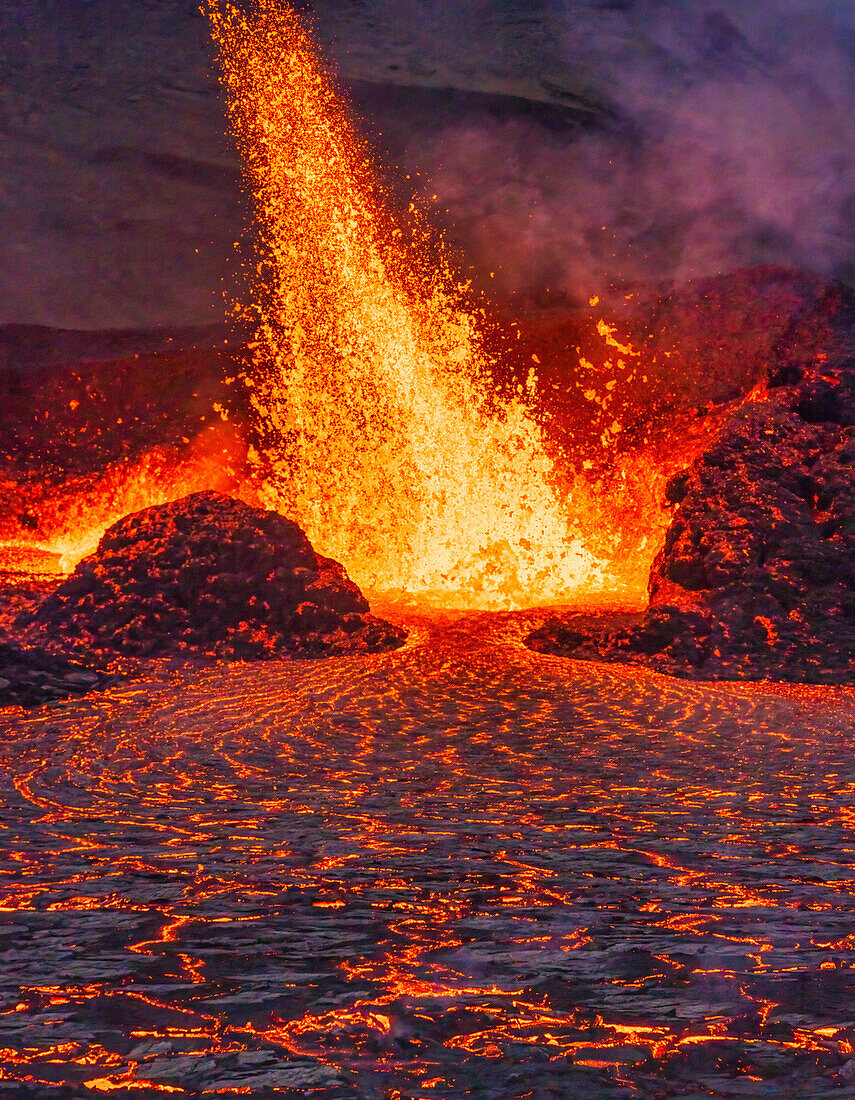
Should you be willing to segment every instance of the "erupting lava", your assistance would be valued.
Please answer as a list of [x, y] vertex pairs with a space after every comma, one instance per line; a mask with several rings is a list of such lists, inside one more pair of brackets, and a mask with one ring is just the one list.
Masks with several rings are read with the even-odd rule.
[[557, 500], [552, 461], [525, 398], [498, 400], [487, 384], [487, 363], [464, 292], [441, 262], [430, 266], [388, 217], [365, 150], [350, 128], [330, 77], [317, 58], [298, 16], [279, 0], [253, 0], [248, 15], [219, 0], [206, 5], [220, 53], [232, 128], [242, 151], [259, 218], [260, 258], [253, 281], [257, 334], [250, 385], [260, 444], [251, 454], [263, 478], [265, 503], [296, 519], [321, 551], [339, 559], [365, 591], [400, 590], [450, 605], [509, 607], [563, 599], [583, 589], [602, 588], [603, 568], [569, 517], [575, 502]]
[[240, 310], [256, 331], [249, 353], [194, 350], [110, 362], [102, 369], [74, 363], [44, 390], [21, 386], [13, 370], [2, 377], [10, 395], [0, 461], [0, 566], [30, 573], [67, 572], [95, 548], [106, 527], [129, 513], [208, 488], [275, 509], [298, 523], [319, 551], [341, 562], [366, 594], [409, 595], [439, 606], [500, 609], [573, 602], [642, 605], [649, 569], [669, 519], [662, 503], [665, 480], [695, 457], [721, 421], [673, 398], [667, 370], [658, 369], [658, 389], [646, 387], [657, 363], [642, 326], [620, 331], [604, 319], [564, 314], [485, 324], [412, 207], [405, 228], [396, 225], [368, 157], [298, 16], [280, 0], [248, 0], [242, 12], [226, 0], [207, 0], [206, 9], [220, 56], [232, 130], [240, 148], [257, 213], [257, 256], [249, 267], [248, 305]]

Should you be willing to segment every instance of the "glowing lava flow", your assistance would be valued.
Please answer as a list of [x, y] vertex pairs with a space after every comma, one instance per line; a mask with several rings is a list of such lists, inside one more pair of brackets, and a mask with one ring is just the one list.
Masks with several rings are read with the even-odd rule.
[[485, 362], [471, 313], [442, 263], [430, 270], [387, 216], [365, 151], [353, 134], [327, 75], [294, 11], [277, 0], [253, 0], [247, 15], [220, 0], [206, 4], [222, 62], [232, 130], [240, 145], [258, 213], [261, 260], [253, 283], [258, 334], [250, 386], [262, 445], [253, 453], [264, 478], [265, 503], [297, 519], [319, 550], [340, 560], [363, 589], [428, 594], [439, 603], [487, 607], [510, 607], [565, 598], [599, 580], [602, 567], [570, 524], [552, 486], [553, 468], [538, 427], [522, 399], [499, 402], [488, 394]]

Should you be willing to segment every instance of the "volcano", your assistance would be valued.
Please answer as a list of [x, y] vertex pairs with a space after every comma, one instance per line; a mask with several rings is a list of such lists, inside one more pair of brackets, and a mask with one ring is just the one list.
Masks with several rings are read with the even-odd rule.
[[[604, 383], [619, 372], [594, 322], [601, 309], [533, 313], [516, 324], [519, 334], [493, 374], [494, 386], [514, 389], [535, 355], [543, 372], [543, 420], [547, 445], [564, 477], [587, 476], [586, 501], [601, 493], [598, 507], [576, 519], [591, 531], [602, 516], [613, 525], [599, 534], [607, 569], [605, 587], [574, 594], [577, 604], [640, 611], [643, 606], [624, 580], [631, 575], [650, 588], [644, 622], [628, 630], [580, 632], [572, 615], [551, 619], [529, 642], [546, 653], [642, 663], [674, 675], [842, 683], [851, 679], [849, 545], [853, 298], [846, 288], [800, 273], [764, 268], [636, 296], [605, 326], [610, 340], [634, 351], [632, 375], [610, 389]], [[9, 396], [3, 408], [6, 562], [21, 577], [54, 572], [43, 594], [58, 584], [64, 552], [70, 569], [94, 549], [110, 522], [121, 524], [123, 514], [208, 487], [244, 498], [232, 507], [256, 509], [263, 495], [246, 453], [260, 444], [245, 386], [222, 381], [246, 371], [252, 352], [238, 342], [231, 348], [161, 351], [52, 367], [48, 382], [38, 364], [12, 363], [5, 369]], [[121, 539], [128, 558], [120, 570], [91, 558], [87, 576], [107, 586], [97, 600], [78, 576], [67, 583], [79, 596], [53, 595], [40, 615], [55, 635], [109, 650], [114, 635], [119, 651], [165, 652], [173, 645], [146, 616], [158, 599], [158, 550], [135, 520]], [[226, 640], [232, 627], [223, 622], [223, 637], [194, 640], [189, 650], [227, 655], [298, 651], [283, 638], [256, 644]], [[586, 398], [578, 378], [563, 367], [568, 349], [600, 371], [596, 402]], [[112, 627], [100, 635], [75, 610], [83, 598]], [[227, 578], [242, 569], [222, 566], [213, 599], [229, 602]], [[626, 428], [604, 446], [602, 430], [618, 416]], [[704, 372], [693, 369], [706, 343], [712, 348]], [[254, 622], [249, 604], [231, 624]], [[256, 607], [276, 603], [258, 589]], [[222, 553], [232, 537], [222, 528]], [[502, 558], [493, 563], [501, 584]]]
[[[336, 1100], [550, 1096], [609, 1100], [755, 1096], [834, 1100], [855, 1081], [855, 859], [851, 756], [855, 630], [855, 309], [850, 291], [830, 277], [851, 253], [850, 112], [837, 110], [851, 67], [846, 5], [672, 5], [667, 2], [358, 4], [209, 0], [206, 19], [177, 0], [10, 2], [0, 10], [0, 73], [44, 67], [32, 87], [0, 90], [4, 153], [15, 172], [40, 163], [38, 217], [25, 187], [4, 271], [12, 318], [62, 326], [0, 328], [0, 778], [2, 1091], [22, 1097], [280, 1095]], [[334, 30], [366, 29], [336, 46], [408, 143], [449, 164], [434, 187], [407, 165], [388, 187], [307, 27], [310, 7]], [[485, 295], [477, 297], [430, 226], [456, 180]], [[233, 324], [199, 328], [197, 315], [236, 240], [245, 276]], [[238, 157], [220, 148], [222, 113], [209, 67], [212, 28], [246, 193], [236, 202]], [[784, 10], [786, 50], [757, 33]], [[40, 8], [56, 55], [28, 33]], [[835, 47], [805, 65], [811, 33]], [[423, 219], [414, 190], [428, 188], [435, 208]], [[38, 271], [38, 302], [26, 306], [28, 272]], [[249, 205], [256, 220], [251, 236], [234, 227]], [[438, 27], [454, 46], [431, 58]]]

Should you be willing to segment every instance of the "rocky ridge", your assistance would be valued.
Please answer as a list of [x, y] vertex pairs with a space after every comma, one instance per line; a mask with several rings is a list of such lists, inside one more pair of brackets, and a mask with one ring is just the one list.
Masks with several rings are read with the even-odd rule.
[[568, 621], [553, 618], [527, 639], [533, 649], [575, 657], [641, 663], [670, 674], [703, 679], [765, 679], [839, 684], [855, 679], [855, 350], [852, 345], [855, 311], [851, 295], [831, 286], [822, 306], [777, 352], [767, 369], [767, 389], [735, 414], [712, 446], [685, 471], [672, 478], [665, 493], [676, 511], [650, 575], [650, 607], [641, 624], [615, 632], [578, 630]]

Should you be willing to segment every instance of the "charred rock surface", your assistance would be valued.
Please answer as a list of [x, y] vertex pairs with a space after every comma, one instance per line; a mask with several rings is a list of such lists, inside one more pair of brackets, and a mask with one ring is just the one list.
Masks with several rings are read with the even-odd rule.
[[316, 554], [302, 530], [294, 522], [208, 490], [131, 515], [108, 528], [95, 553], [81, 562], [73, 574], [37, 611], [33, 621], [49, 638], [99, 651], [144, 656], [188, 653], [235, 659], [250, 659], [287, 654], [304, 657], [386, 650], [403, 644], [405, 631], [370, 615], [366, 600], [339, 563]]
[[104, 687], [116, 680], [114, 675], [87, 667], [83, 664], [65, 659], [40, 647], [24, 647], [0, 641], [0, 708], [11, 706], [33, 707], [72, 696], [82, 695], [92, 690]]
[[[666, 673], [705, 679], [769, 679], [831, 684], [855, 680], [855, 357], [838, 324], [836, 341], [818, 342], [809, 355], [810, 341], [803, 332], [798, 346], [801, 358], [789, 344], [769, 368], [767, 396], [741, 407], [706, 454], [668, 484], [667, 497], [675, 507], [674, 518], [650, 573], [650, 610], [640, 625], [616, 632], [587, 633], [554, 618], [528, 638], [534, 649], [577, 657], [642, 663]], [[840, 303], [839, 319], [851, 319], [851, 301]]]

